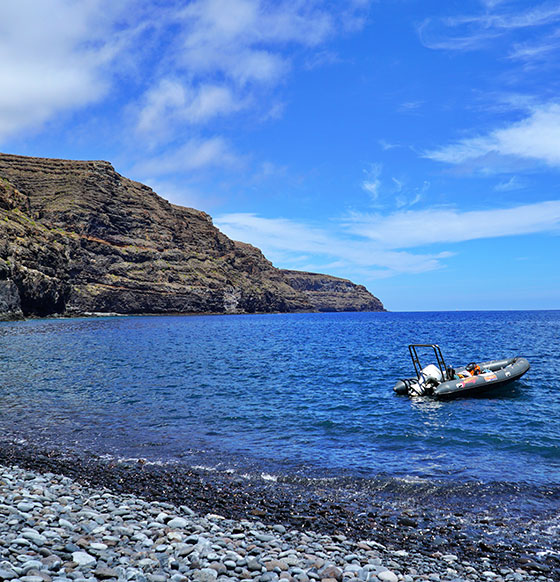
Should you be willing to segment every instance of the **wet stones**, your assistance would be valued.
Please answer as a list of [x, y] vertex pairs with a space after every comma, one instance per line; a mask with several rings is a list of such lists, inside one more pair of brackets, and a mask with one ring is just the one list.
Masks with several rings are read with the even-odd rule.
[[[420, 531], [417, 538], [408, 537], [405, 547], [399, 545], [398, 529], [391, 529], [375, 539], [353, 537], [342, 530], [332, 533], [311, 528], [297, 529], [289, 523], [266, 523], [254, 517], [233, 519], [215, 511], [195, 513], [188, 505], [146, 500], [134, 495], [118, 494], [108, 489], [93, 489], [53, 473], [44, 475], [15, 468], [0, 467], [0, 580], [20, 580], [24, 582], [106, 581], [161, 582], [240, 582], [244, 580], [258, 582], [468, 582], [523, 582], [531, 580], [555, 580], [555, 565], [540, 563], [538, 556], [524, 555], [510, 568], [496, 561], [501, 546], [495, 542], [491, 546], [498, 549], [479, 559], [462, 553], [435, 550], [423, 543], [427, 537]], [[404, 513], [387, 516], [387, 522], [395, 524], [399, 515], [414, 518]], [[411, 530], [412, 526], [401, 524], [401, 528]], [[473, 552], [479, 547], [472, 541]]]

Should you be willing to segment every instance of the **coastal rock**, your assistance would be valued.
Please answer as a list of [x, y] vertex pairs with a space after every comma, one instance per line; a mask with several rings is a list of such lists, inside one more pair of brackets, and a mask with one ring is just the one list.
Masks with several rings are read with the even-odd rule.
[[326, 566], [320, 573], [322, 579], [334, 579], [338, 582], [342, 579], [342, 571], [335, 566]]
[[[519, 522], [519, 529], [500, 532], [514, 537], [524, 547], [533, 546], [532, 554], [512, 555], [495, 551], [491, 558], [472, 553], [468, 546], [459, 549], [460, 554], [441, 554], [413, 541], [407, 536], [397, 538], [398, 530], [387, 532], [370, 530], [371, 534], [386, 541], [393, 549], [370, 538], [366, 542], [354, 540], [350, 529], [344, 528], [348, 535], [319, 531], [306, 527], [300, 530], [287, 528], [282, 534], [275, 529], [277, 522], [248, 521], [245, 514], [240, 520], [223, 516], [223, 506], [185, 517], [189, 534], [188, 540], [204, 549], [193, 559], [179, 557], [179, 545], [159, 543], [170, 532], [167, 522], [182, 510], [166, 501], [149, 500], [104, 489], [95, 489], [49, 471], [45, 477], [16, 467], [0, 467], [0, 514], [18, 516], [17, 505], [32, 495], [34, 503], [26, 520], [0, 518], [0, 580], [21, 580], [25, 582], [49, 582], [75, 580], [112, 580], [146, 582], [238, 582], [243, 579], [258, 582], [353, 582], [400, 582], [489, 580], [507, 582], [522, 582], [536, 580], [558, 580], [556, 536], [545, 537], [529, 530], [525, 518]], [[45, 546], [20, 548], [14, 541], [35, 532], [46, 538]], [[118, 543], [102, 550], [98, 564], [90, 553], [73, 548], [86, 545], [101, 548], [109, 538]], [[442, 511], [437, 520], [437, 529], [453, 527], [453, 516]], [[202, 482], [214, 504], [218, 501], [211, 482]], [[162, 549], [156, 553], [145, 549], [144, 542], [149, 538]], [[67, 520], [73, 528], [59, 528], [59, 519]], [[186, 496], [196, 493], [185, 488], [183, 479], [178, 479]], [[538, 527], [548, 531], [551, 522], [547, 520]], [[235, 532], [244, 532], [244, 538], [234, 538]], [[476, 523], [477, 515], [473, 511], [471, 523]], [[355, 513], [346, 525], [355, 523]], [[113, 464], [111, 470], [121, 475]], [[482, 533], [473, 531], [475, 538]]]
[[218, 573], [214, 569], [210, 568], [204, 568], [194, 574], [193, 578], [198, 582], [213, 582], [217, 579]]
[[91, 313], [234, 313], [332, 311], [381, 311], [384, 305], [363, 287], [337, 277], [277, 269], [254, 246], [230, 240], [212, 224], [212, 219], [204, 212], [171, 204], [146, 186], [123, 177], [108, 162], [59, 160], [0, 154], [0, 314], [3, 318], [57, 314], [75, 315]]
[[384, 570], [386, 571], [379, 572], [376, 576], [383, 582], [398, 582], [398, 576], [393, 572], [389, 570]]
[[112, 578], [118, 578], [118, 573], [115, 569], [106, 567], [97, 567], [93, 573], [96, 577], [98, 579], [102, 580]]
[[380, 300], [373, 296], [364, 286], [355, 284], [348, 280], [327, 275], [289, 270], [280, 270], [291, 287], [303, 293], [306, 298], [313, 304], [316, 310], [326, 312], [339, 311], [343, 312], [354, 311], [383, 311], [384, 308]]
[[[0, 314], [8, 314], [17, 317], [22, 315], [19, 292], [15, 283], [11, 280], [0, 280]], [[2, 264], [6, 261], [0, 261], [0, 278], [2, 275]]]
[[73, 561], [80, 566], [87, 566], [92, 565], [96, 563], [96, 558], [85, 552], [78, 551], [72, 553], [72, 557]]
[[172, 519], [167, 523], [168, 527], [176, 529], [181, 529], [185, 528], [188, 524], [187, 520], [183, 518], [177, 517], [176, 517]]

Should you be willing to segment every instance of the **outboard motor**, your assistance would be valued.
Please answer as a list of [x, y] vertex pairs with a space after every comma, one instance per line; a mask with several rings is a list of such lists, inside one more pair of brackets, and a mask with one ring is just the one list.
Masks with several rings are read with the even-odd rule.
[[393, 388], [396, 394], [403, 395], [408, 395], [410, 392], [410, 388], [413, 384], [417, 384], [417, 379], [413, 378], [403, 379], [397, 381]]
[[425, 384], [427, 382], [438, 385], [443, 379], [441, 371], [436, 365], [430, 364], [421, 370], [420, 379], [421, 383], [423, 378]]
[[440, 369], [432, 363], [421, 370], [417, 385], [415, 388], [414, 394], [421, 395], [431, 394], [436, 386], [444, 380]]
[[432, 393], [434, 387], [443, 381], [442, 373], [438, 367], [432, 364], [430, 364], [421, 370], [419, 378], [402, 379], [397, 382], [393, 388], [394, 391], [398, 394], [416, 395], [421, 396]]

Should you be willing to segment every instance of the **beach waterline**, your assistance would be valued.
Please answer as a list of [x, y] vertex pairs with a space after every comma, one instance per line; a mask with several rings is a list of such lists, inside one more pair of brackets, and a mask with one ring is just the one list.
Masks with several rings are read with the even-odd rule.
[[[119, 458], [144, 458], [150, 461], [172, 461], [231, 470], [320, 477], [352, 476], [362, 478], [386, 477], [458, 481], [526, 483], [541, 487], [560, 483], [560, 426], [550, 420], [560, 413], [560, 363], [554, 356], [560, 335], [560, 312], [468, 312], [464, 313], [364, 313], [189, 317], [138, 317], [43, 320], [0, 324], [0, 343], [3, 351], [0, 428], [6, 438], [23, 439], [41, 446], [86, 450]], [[391, 388], [397, 378], [412, 375], [406, 344], [438, 341], [450, 365], [518, 354], [528, 357], [532, 368], [524, 378], [506, 389], [482, 398], [443, 402], [394, 396]]]

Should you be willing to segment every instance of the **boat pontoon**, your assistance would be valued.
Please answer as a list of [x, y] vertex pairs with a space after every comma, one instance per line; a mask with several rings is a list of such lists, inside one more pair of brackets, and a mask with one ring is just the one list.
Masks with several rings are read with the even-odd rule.
[[[395, 384], [394, 391], [398, 394], [413, 396], [430, 396], [441, 399], [475, 395], [492, 390], [515, 381], [528, 371], [530, 367], [529, 362], [523, 357], [515, 357], [479, 363], [472, 362], [463, 367], [454, 369], [446, 364], [439, 346], [435, 344], [409, 344], [409, 351], [416, 374], [415, 378], [401, 379]], [[418, 348], [432, 348], [434, 353], [436, 364], [431, 364], [422, 368], [418, 354]]]

